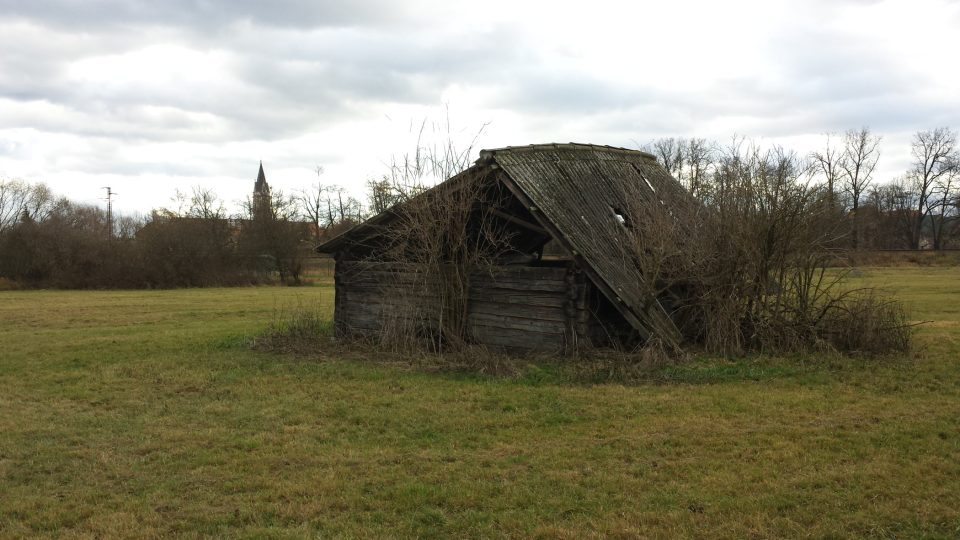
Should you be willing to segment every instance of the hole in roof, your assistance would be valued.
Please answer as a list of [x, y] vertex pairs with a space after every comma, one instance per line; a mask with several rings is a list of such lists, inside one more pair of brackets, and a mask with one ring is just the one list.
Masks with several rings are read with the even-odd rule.
[[630, 227], [629, 221], [627, 216], [621, 209], [611, 206], [611, 210], [613, 214], [613, 216], [620, 225], [624, 227]]

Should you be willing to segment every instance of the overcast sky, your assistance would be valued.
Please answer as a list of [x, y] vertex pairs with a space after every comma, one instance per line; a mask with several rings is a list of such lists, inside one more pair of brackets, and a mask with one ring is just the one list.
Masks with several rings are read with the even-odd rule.
[[643, 2], [484, 1], [170, 0], [0, 0], [0, 177], [42, 181], [71, 198], [96, 203], [108, 185], [117, 193], [116, 208], [141, 212], [167, 204], [176, 189], [212, 188], [229, 202], [241, 200], [252, 188], [259, 160], [263, 160], [269, 183], [288, 192], [317, 182], [316, 165], [326, 168], [321, 180], [360, 190], [367, 179], [383, 173], [390, 156], [413, 148], [411, 125], [426, 119], [441, 125], [449, 112], [454, 138], [466, 143], [486, 123], [479, 147], [572, 141], [635, 147], [661, 135], [728, 139], [734, 132], [807, 152], [822, 142], [822, 133], [867, 125], [884, 137], [878, 181], [899, 173], [907, 166], [911, 133], [944, 125], [960, 128], [960, 0], [667, 1]]

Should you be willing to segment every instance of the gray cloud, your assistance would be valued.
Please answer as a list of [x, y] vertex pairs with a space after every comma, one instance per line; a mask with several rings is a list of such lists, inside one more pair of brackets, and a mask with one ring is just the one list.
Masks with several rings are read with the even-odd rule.
[[620, 86], [592, 77], [587, 77], [568, 72], [553, 72], [540, 69], [525, 70], [517, 68], [503, 80], [504, 88], [493, 105], [506, 108], [517, 108], [537, 113], [555, 113], [562, 110], [572, 114], [591, 114], [605, 110], [626, 108], [639, 103], [649, 101], [652, 97], [649, 91]]
[[[430, 35], [410, 36], [398, 30], [344, 29], [284, 30], [244, 25], [227, 39], [194, 38], [175, 32], [146, 29], [141, 32], [121, 32], [94, 40], [66, 30], [54, 32], [55, 40], [43, 39], [50, 31], [36, 26], [18, 28], [18, 44], [0, 59], [0, 97], [27, 102], [40, 100], [65, 106], [69, 113], [46, 118], [6, 115], [7, 126], [30, 126], [82, 134], [146, 140], [171, 140], [185, 138], [208, 141], [253, 138], [273, 139], [294, 136], [319, 125], [328, 125], [357, 114], [357, 104], [383, 102], [436, 104], [445, 85], [450, 83], [485, 79], [493, 70], [518, 55], [509, 45], [517, 42], [500, 32], [481, 32], [476, 36], [449, 45], [438, 43]], [[78, 87], [65, 78], [70, 62], [93, 56], [134, 51], [150, 43], [149, 34], [155, 33], [154, 41], [201, 45], [199, 52], [224, 51], [230, 55], [229, 76], [235, 78], [215, 88], [181, 85], [158, 86], [146, 81], [134, 81], [124, 88], [90, 86]], [[148, 117], [139, 113], [146, 107], [168, 108], [167, 114]], [[209, 129], [213, 123], [224, 129]]]
[[18, 0], [0, 0], [0, 12], [7, 16], [37, 21], [63, 28], [115, 28], [127, 26], [151, 26], [156, 25], [209, 30], [221, 28], [242, 21], [254, 21], [262, 25], [297, 28], [345, 26], [386, 23], [403, 19], [410, 12], [399, 3], [386, 0], [369, 0], [346, 2], [331, 0], [278, 0], [267, 2], [256, 0], [171, 0], [155, 1], [105, 0], [42, 0], [25, 2]]
[[[552, 35], [549, 13], [512, 21], [461, 3], [291, 0], [267, 3], [251, 0], [174, 0], [158, 2], [131, 0], [0, 0], [0, 30], [5, 36], [0, 58], [0, 155], [9, 163], [30, 163], [35, 170], [73, 170], [94, 174], [164, 174], [187, 177], [235, 174], [248, 177], [247, 165], [221, 157], [225, 145], [252, 141], [251, 146], [274, 143], [276, 166], [293, 168], [314, 162], [339, 163], [346, 149], [334, 147], [282, 149], [281, 143], [374, 117], [398, 105], [404, 111], [439, 105], [445, 90], [455, 85], [471, 92], [483, 118], [497, 123], [496, 112], [509, 111], [517, 128], [534, 137], [627, 145], [661, 135], [702, 135], [714, 126], [764, 137], [786, 137], [869, 125], [879, 132], [906, 132], [938, 125], [960, 125], [959, 87], [952, 98], [947, 77], [922, 71], [889, 53], [885, 36], [917, 29], [897, 28], [865, 34], [826, 24], [838, 9], [873, 10], [890, 5], [872, 0], [819, 1], [801, 13], [785, 6], [764, 24], [774, 27], [748, 51], [736, 51], [685, 32], [683, 23], [665, 41], [645, 41], [644, 25], [610, 45], [644, 52], [616, 67], [617, 73], [583, 69], [592, 58], [576, 58], [595, 36], [604, 37], [606, 17], [583, 10], [583, 35]], [[208, 60], [214, 73], [191, 72], [208, 66], [166, 66], [167, 78], [106, 72], [111, 65], [129, 66], [120, 60], [163, 46]], [[64, 152], [39, 163], [24, 141], [24, 130], [32, 132], [30, 143], [68, 137]], [[187, 143], [182, 155], [129, 155], [125, 148], [173, 148], [165, 143]], [[960, 21], [960, 10], [927, 4], [930, 17]], [[649, 70], [643, 59], [672, 57], [676, 65]], [[102, 60], [101, 73], [87, 81], [83, 70]], [[931, 50], [952, 67], [952, 50]], [[703, 77], [676, 77], [679, 70], [704, 71]], [[759, 58], [757, 65], [738, 65], [745, 58]], [[936, 94], [923, 93], [931, 85], [940, 88]], [[736, 1], [730, 10], [747, 13]], [[539, 141], [510, 139], [512, 145]]]

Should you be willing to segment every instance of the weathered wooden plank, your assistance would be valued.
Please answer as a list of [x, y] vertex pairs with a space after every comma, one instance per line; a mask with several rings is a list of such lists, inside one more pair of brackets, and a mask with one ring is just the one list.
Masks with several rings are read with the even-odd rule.
[[[499, 315], [501, 314], [471, 312], [468, 316], [467, 322], [468, 326], [481, 326], [493, 328], [512, 329], [518, 329], [544, 333], [563, 333], [565, 329], [564, 321], [558, 317], [552, 320], [546, 319], [536, 319]], [[376, 309], [350, 309], [343, 311], [337, 319], [337, 323], [371, 327], [380, 327], [391, 322], [400, 323], [435, 324], [439, 321], [439, 317], [428, 313], [411, 315], [400, 313], [391, 313]]]
[[497, 266], [476, 272], [477, 275], [489, 275], [495, 277], [501, 276], [506, 277], [510, 276], [519, 277], [532, 277], [542, 279], [563, 279], [567, 272], [566, 267], [546, 266]]
[[479, 326], [471, 328], [473, 338], [477, 341], [491, 347], [500, 347], [519, 350], [558, 351], [563, 349], [565, 342], [564, 335], [555, 333], [554, 334], [538, 333], [522, 330], [485, 327]]
[[[536, 266], [513, 265], [509, 266], [493, 266], [476, 270], [473, 275], [481, 275], [509, 277], [533, 277], [541, 279], [563, 279], [567, 271], [565, 267], [547, 266]], [[360, 274], [364, 273], [421, 275], [430, 272], [424, 272], [420, 266], [409, 264], [348, 261], [342, 261], [337, 264], [337, 273], [344, 274]]]
[[384, 275], [358, 274], [357, 275], [345, 276], [340, 278], [340, 282], [345, 285], [354, 286], [404, 287], [417, 286], [420, 284], [426, 284], [439, 283], [438, 279], [425, 279], [421, 276], [395, 275]]
[[559, 328], [538, 328], [534, 327], [518, 328], [481, 324], [475, 322], [467, 326], [469, 333], [480, 332], [485, 332], [489, 333], [504, 332], [528, 335], [540, 340], [539, 336], [551, 336], [551, 338], [559, 336], [563, 336], [566, 334]]
[[[516, 266], [518, 267], [496, 267], [490, 271], [476, 272], [469, 277], [470, 284], [486, 288], [528, 290], [541, 290], [554, 291], [562, 288], [566, 272], [565, 268]], [[363, 286], [378, 287], [406, 287], [414, 285], [426, 286], [426, 284], [441, 282], [438, 276], [419, 272], [397, 271], [385, 270], [382, 264], [376, 263], [367, 264], [354, 262], [349, 264], [340, 263], [336, 277], [339, 284], [357, 287]]]
[[343, 290], [343, 298], [355, 302], [359, 302], [376, 304], [399, 305], [422, 305], [432, 302], [436, 303], [436, 296], [428, 294], [415, 294], [409, 291], [363, 289], [352, 288]]
[[417, 318], [422, 319], [435, 319], [439, 314], [440, 309], [422, 309], [412, 308], [408, 305], [395, 305], [380, 303], [376, 304], [370, 303], [353, 302], [343, 310], [344, 315], [382, 318], [397, 317], [411, 319]]
[[548, 321], [528, 319], [512, 317], [505, 317], [493, 315], [477, 313], [471, 313], [468, 317], [467, 325], [474, 325], [503, 328], [506, 329], [510, 328], [520, 330], [526, 330], [537, 331], [547, 333], [562, 333], [564, 330], [564, 324], [559, 321]]
[[520, 318], [526, 318], [534, 320], [565, 322], [566, 318], [563, 307], [546, 307], [513, 303], [513, 304], [483, 301], [474, 301], [469, 304], [468, 309], [469, 315], [480, 314], [485, 314], [493, 316]]
[[[585, 308], [585, 301], [571, 301], [560, 294], [509, 292], [486, 290], [472, 290], [467, 299], [468, 306], [476, 306], [479, 311], [512, 312], [538, 314], [546, 311], [562, 314], [568, 306], [579, 309]], [[340, 291], [342, 302], [341, 309], [347, 308], [349, 304], [358, 303], [383, 306], [395, 309], [405, 307], [423, 310], [440, 309], [437, 305], [439, 301], [437, 295], [425, 294], [414, 294], [409, 291], [382, 291], [352, 288]]]
[[[533, 280], [529, 281], [516, 280], [506, 281], [475, 280], [469, 283], [470, 292], [472, 296], [495, 294], [507, 296], [514, 295], [542, 294], [546, 296], [553, 294], [561, 295], [565, 293], [565, 285], [560, 281], [552, 281], [546, 282]], [[353, 281], [343, 280], [339, 285], [341, 290], [356, 291], [376, 293], [387, 293], [391, 291], [407, 291], [418, 294], [430, 294], [434, 291], [439, 289], [439, 285], [435, 287], [421, 282], [406, 282], [362, 280]]]
[[[520, 276], [497, 276], [478, 275], [470, 277], [468, 284], [494, 288], [524, 290], [561, 290], [564, 286], [564, 281], [555, 279], [541, 279], [533, 277], [527, 278]], [[425, 285], [444, 284], [437, 278], [427, 278], [423, 276], [412, 276], [399, 274], [391, 275], [358, 274], [351, 276], [342, 276], [338, 278], [341, 284], [352, 286], [407, 286], [421, 284]]]
[[565, 283], [561, 280], [546, 280], [514, 278], [498, 278], [492, 279], [484, 277], [485, 278], [474, 278], [471, 282], [471, 287], [490, 289], [529, 291], [560, 292], [565, 290]]
[[484, 277], [510, 279], [516, 279], [520, 278], [527, 279], [552, 280], [563, 280], [567, 272], [567, 268], [552, 266], [539, 266], [514, 265], [510, 266], [501, 266], [488, 269], [481, 269], [470, 274], [475, 277]]
[[536, 306], [562, 308], [567, 300], [563, 294], [559, 292], [552, 293], [544, 291], [521, 291], [472, 287], [468, 299], [470, 302], [485, 301], [508, 304], [520, 304]]

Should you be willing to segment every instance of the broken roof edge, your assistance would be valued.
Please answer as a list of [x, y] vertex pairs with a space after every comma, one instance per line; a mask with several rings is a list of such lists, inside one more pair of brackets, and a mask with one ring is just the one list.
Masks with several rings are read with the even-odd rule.
[[595, 144], [570, 142], [568, 143], [551, 143], [535, 144], [519, 146], [511, 146], [489, 149], [484, 149], [480, 151], [480, 156], [476, 163], [484, 162], [494, 158], [496, 153], [502, 152], [517, 153], [532, 151], [540, 151], [571, 150], [575, 151], [594, 150], [642, 157], [647, 160], [656, 162], [656, 157], [651, 153], [641, 150]]
[[400, 201], [393, 205], [316, 246], [314, 252], [332, 254], [349, 244], [358, 242], [358, 237], [362, 237], [376, 234], [378, 227], [389, 221], [397, 215], [397, 209], [410, 202], [410, 200], [435, 194], [442, 189], [453, 189], [454, 185], [485, 167], [489, 168], [488, 164], [476, 163], [469, 167], [449, 178], [443, 180], [408, 199]]

